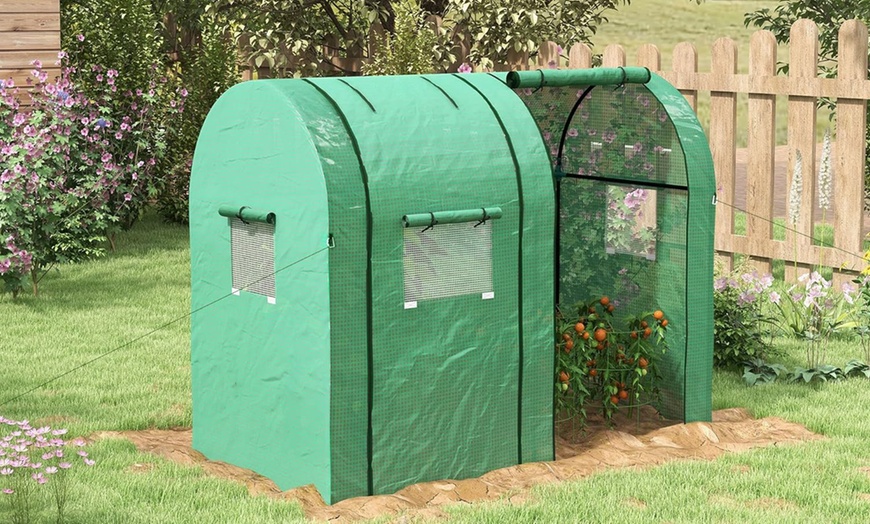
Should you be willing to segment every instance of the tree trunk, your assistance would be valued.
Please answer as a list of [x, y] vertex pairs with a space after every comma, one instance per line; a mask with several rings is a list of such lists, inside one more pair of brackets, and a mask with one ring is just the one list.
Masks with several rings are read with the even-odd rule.
[[34, 297], [38, 296], [38, 268], [35, 266], [31, 268], [31, 280], [33, 293]]

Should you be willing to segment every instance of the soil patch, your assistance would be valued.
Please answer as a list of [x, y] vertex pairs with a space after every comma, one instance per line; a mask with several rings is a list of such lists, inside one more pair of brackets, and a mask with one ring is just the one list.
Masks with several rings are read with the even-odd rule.
[[[327, 506], [313, 485], [282, 492], [269, 480], [249, 470], [207, 459], [191, 447], [191, 429], [102, 432], [96, 438], [126, 438], [135, 444], [139, 450], [155, 454], [183, 464], [198, 464], [210, 474], [244, 483], [251, 494], [263, 494], [299, 502], [307, 515], [316, 520], [343, 522], [386, 516], [443, 517], [442, 505], [500, 499], [513, 503], [521, 503], [529, 499], [528, 489], [536, 485], [580, 478], [609, 468], [648, 467], [679, 459], [711, 460], [725, 452], [820, 439], [803, 426], [777, 418], [754, 419], [743, 409], [716, 410], [711, 423], [676, 424], [660, 419], [651, 408], [630, 417], [618, 415], [610, 428], [601, 420], [592, 419], [585, 432], [579, 433], [568, 424], [560, 424], [557, 430], [556, 461], [524, 464], [495, 470], [473, 479], [436, 481], [411, 485], [392, 495], [353, 498]], [[644, 502], [631, 500], [625, 503], [641, 506]]]

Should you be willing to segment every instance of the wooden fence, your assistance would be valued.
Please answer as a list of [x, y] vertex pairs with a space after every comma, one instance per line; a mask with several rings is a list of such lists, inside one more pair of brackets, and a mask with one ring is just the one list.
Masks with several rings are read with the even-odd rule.
[[60, 14], [59, 0], [0, 0], [0, 80], [14, 80], [15, 85], [25, 87], [34, 60], [40, 60], [51, 78], [60, 72], [55, 65], [60, 47]]
[[[852, 20], [840, 28], [838, 78], [818, 77], [818, 29], [812, 21], [798, 20], [791, 29], [788, 75], [777, 74], [777, 43], [771, 32], [759, 31], [750, 36], [748, 74], [738, 74], [738, 47], [732, 39], [722, 37], [713, 44], [710, 72], [699, 72], [697, 48], [686, 42], [674, 47], [671, 70], [663, 70], [661, 54], [653, 44], [639, 47], [634, 64], [650, 68], [675, 85], [697, 111], [699, 94], [710, 98], [710, 122], [704, 122], [713, 154], [718, 193], [715, 247], [722, 261], [730, 268], [735, 254], [746, 255], [760, 271], [770, 271], [773, 260], [787, 260], [785, 279], [790, 280], [820, 263], [835, 268], [835, 281], [847, 281], [866, 264], [860, 257], [865, 230], [870, 226], [864, 212], [864, 181], [866, 108], [870, 93], [868, 74], [868, 30], [862, 22]], [[812, 240], [817, 225], [818, 169], [816, 126], [818, 101], [821, 97], [836, 99], [836, 120], [832, 155], [833, 203], [825, 221], [833, 226], [833, 246], [821, 248]], [[582, 43], [562, 51], [552, 42], [543, 44], [533, 59], [522, 53], [511, 53], [506, 63], [494, 66], [497, 71], [554, 67], [592, 68], [593, 53]], [[793, 233], [787, 230], [785, 240], [774, 240], [774, 219], [785, 220], [785, 206], [797, 150], [801, 153], [804, 168], [800, 218]], [[787, 98], [787, 147], [776, 148], [777, 96]], [[614, 44], [603, 51], [602, 66], [626, 66], [626, 51]], [[342, 59], [333, 53], [324, 53], [324, 61], [358, 72], [362, 59]], [[748, 129], [738, 129], [738, 104], [747, 104]], [[740, 132], [746, 133], [748, 143], [738, 162], [737, 137]], [[745, 234], [735, 234], [735, 216], [745, 213]], [[775, 191], [774, 181], [778, 163], [782, 180]], [[465, 60], [462, 47], [458, 49], [459, 60], [452, 70]]]
[[[659, 51], [653, 44], [639, 47], [634, 64], [650, 68], [675, 85], [697, 111], [699, 93], [710, 93], [710, 121], [705, 123], [714, 160], [718, 191], [715, 248], [726, 266], [731, 267], [734, 254], [746, 255], [760, 271], [770, 272], [773, 260], [786, 260], [785, 278], [791, 281], [820, 263], [833, 268], [836, 283], [848, 281], [867, 263], [860, 257], [868, 222], [864, 209], [865, 136], [867, 101], [870, 97], [868, 74], [868, 30], [864, 24], [855, 20], [844, 23], [839, 30], [838, 78], [820, 78], [818, 66], [818, 29], [810, 20], [799, 20], [791, 27], [788, 75], [777, 74], [777, 42], [770, 31], [758, 31], [750, 37], [748, 74], [738, 74], [738, 47], [732, 39], [722, 38], [713, 43], [711, 72], [699, 72], [696, 47], [686, 42], [674, 47], [671, 71], [663, 70]], [[833, 226], [833, 246], [821, 248], [812, 240], [818, 220], [818, 162], [816, 128], [818, 100], [823, 97], [835, 99], [836, 119], [831, 161], [833, 181], [832, 209], [825, 220]], [[593, 55], [585, 45], [574, 45], [564, 57], [553, 42], [542, 45], [534, 62], [524, 55], [515, 55], [503, 69], [524, 69], [540, 67], [591, 67]], [[774, 201], [778, 201], [781, 212], [791, 182], [796, 151], [801, 153], [804, 169], [799, 219], [795, 227], [787, 223], [785, 240], [774, 240], [774, 218], [785, 220], [785, 213], [774, 214]], [[787, 146], [779, 162], [785, 164], [786, 181], [774, 194], [776, 163], [776, 96], [787, 97]], [[745, 167], [738, 165], [738, 106], [741, 102], [748, 104], [748, 145], [741, 157], [747, 159]], [[620, 45], [605, 48], [601, 65], [614, 67], [626, 65], [626, 52]], [[746, 213], [745, 234], [735, 234], [736, 213]], [[745, 204], [736, 205], [737, 189], [745, 190]], [[738, 167], [747, 171], [738, 188]]]

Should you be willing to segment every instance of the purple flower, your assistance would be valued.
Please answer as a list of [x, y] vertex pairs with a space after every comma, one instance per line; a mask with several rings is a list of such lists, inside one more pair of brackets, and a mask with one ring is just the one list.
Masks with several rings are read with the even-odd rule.
[[127, 202], [131, 201], [133, 197], [131, 193], [125, 193], [124, 196], [124, 201]]
[[85, 458], [84, 461], [84, 462], [87, 466], [91, 466], [95, 465], [95, 461], [90, 459]]
[[6, 476], [11, 475], [15, 472], [14, 471], [12, 468], [6, 467], [7, 468], [0, 469], [0, 475]]
[[579, 134], [578, 130], [575, 128], [570, 128], [567, 132], [567, 136], [570, 137], [577, 137]]
[[775, 304], [779, 304], [781, 299], [781, 297], [776, 291], [770, 293], [769, 298], [771, 302]]
[[460, 73], [471, 73], [473, 70], [470, 64], [464, 63], [459, 66], [458, 71]]
[[57, 473], [58, 469], [59, 468], [51, 466], [45, 468], [45, 473], [49, 474], [53, 474]]
[[624, 200], [624, 205], [630, 209], [634, 209], [639, 207], [645, 202], [647, 197], [646, 192], [642, 189], [638, 188], [633, 191], [628, 193]]
[[2, 491], [5, 494], [9, 495], [14, 493], [15, 492], [11, 489], [7, 488]]
[[607, 143], [609, 144], [613, 142], [616, 138], [616, 134], [615, 132], [611, 130], [606, 130], [602, 135], [602, 140]]
[[85, 38], [86, 37], [82, 34], [78, 34], [77, 37], [78, 41], [80, 42], [84, 42]]
[[71, 468], [72, 465], [70, 463], [66, 462], [62, 462], [58, 464], [58, 466], [59, 468], [65, 470]]
[[738, 298], [738, 303], [742, 305], [745, 304], [753, 303], [756, 299], [755, 295], [747, 291], [743, 291], [745, 292], [741, 292]]

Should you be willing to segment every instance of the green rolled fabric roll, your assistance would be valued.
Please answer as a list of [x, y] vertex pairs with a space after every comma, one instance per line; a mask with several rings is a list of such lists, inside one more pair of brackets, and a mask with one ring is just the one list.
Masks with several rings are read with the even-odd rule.
[[443, 224], [469, 222], [477, 222], [485, 220], [502, 218], [503, 214], [501, 207], [487, 207], [472, 209], [411, 214], [405, 215], [402, 219], [405, 227], [418, 227], [429, 226], [435, 224]]
[[651, 80], [651, 72], [645, 67], [626, 67], [621, 68], [564, 69], [560, 70], [553, 69], [524, 71], [513, 71], [507, 74], [506, 82], [508, 86], [515, 89], [521, 88], [557, 87], [591, 85], [617, 85], [631, 83], [645, 84]]
[[246, 222], [257, 222], [271, 224], [276, 224], [276, 215], [272, 212], [254, 209], [246, 206], [226, 206], [220, 206], [218, 211], [221, 216], [232, 218], [238, 218]]

